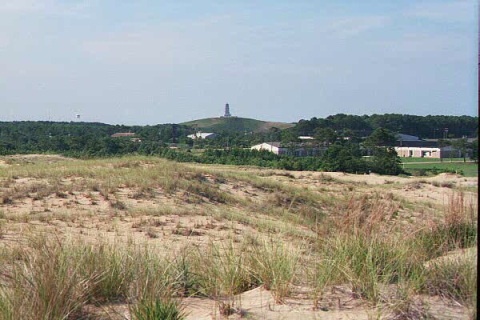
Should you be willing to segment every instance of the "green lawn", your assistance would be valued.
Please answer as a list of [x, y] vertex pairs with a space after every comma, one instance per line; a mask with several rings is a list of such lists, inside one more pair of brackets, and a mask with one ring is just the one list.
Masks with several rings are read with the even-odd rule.
[[442, 163], [420, 163], [416, 162], [412, 163], [408, 163], [404, 162], [402, 166], [406, 172], [412, 172], [408, 169], [429, 169], [434, 168], [441, 169], [445, 169], [462, 170], [465, 176], [470, 177], [474, 177], [478, 176], [478, 164], [470, 162], [465, 163], [461, 162], [451, 163], [446, 162]]
[[[412, 163], [425, 162], [442, 162], [441, 159], [437, 158], [424, 158], [406, 157], [402, 157], [400, 158], [403, 164], [404, 163], [409, 163], [414, 162]], [[444, 158], [443, 161], [444, 162], [459, 161], [463, 161], [463, 158]], [[467, 161], [470, 161], [468, 158]]]

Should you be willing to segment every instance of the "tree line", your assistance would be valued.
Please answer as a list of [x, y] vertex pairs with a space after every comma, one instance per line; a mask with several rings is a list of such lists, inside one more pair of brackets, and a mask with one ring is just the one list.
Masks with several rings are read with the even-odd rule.
[[469, 137], [474, 137], [478, 136], [478, 117], [466, 116], [455, 116], [433, 115], [424, 116], [397, 114], [378, 114], [358, 116], [358, 115], [337, 114], [323, 118], [313, 118], [309, 120], [300, 120], [294, 128], [290, 129], [298, 135], [313, 135], [319, 130], [328, 128], [341, 133], [345, 132], [365, 137], [371, 134], [375, 129], [384, 128], [394, 132], [400, 132], [406, 134], [417, 136], [423, 139], [456, 138]]
[[[374, 172], [384, 174], [398, 174], [402, 172], [399, 159], [393, 147], [396, 140], [391, 128], [395, 128], [402, 133], [415, 134], [412, 125], [405, 125], [406, 119], [412, 119], [418, 130], [427, 124], [420, 125], [420, 120], [425, 121], [431, 117], [437, 119], [439, 123], [451, 125], [456, 122], [463, 124], [458, 131], [451, 127], [450, 133], [461, 136], [478, 134], [478, 117], [426, 116], [386, 115], [356, 116], [339, 114], [322, 119], [301, 120], [295, 127], [283, 130], [274, 128], [262, 133], [239, 133], [224, 131], [218, 133], [214, 139], [194, 140], [186, 137], [195, 130], [185, 125], [169, 124], [146, 126], [111, 125], [100, 123], [23, 121], [17, 122], [0, 122], [0, 155], [38, 153], [55, 153], [82, 158], [118, 156], [128, 154], [154, 155], [182, 162], [212, 163], [240, 165], [251, 165], [292, 170], [320, 170], [359, 173]], [[250, 150], [250, 146], [261, 142], [278, 141], [293, 148], [299, 141], [299, 135], [311, 135], [316, 139], [309, 143], [322, 150], [317, 157], [297, 157], [276, 155], [270, 152]], [[140, 141], [134, 141], [129, 137], [112, 139], [111, 135], [119, 132], [132, 132]], [[473, 147], [464, 139], [460, 139], [453, 145], [460, 150]], [[194, 149], [204, 149], [202, 153], [190, 152]], [[373, 156], [367, 159], [363, 157], [366, 153]], [[474, 146], [474, 158], [478, 155]], [[442, 145], [449, 142], [441, 140]]]
[[[219, 134], [218, 138], [213, 140], [204, 152], [198, 154], [190, 152], [195, 143], [204, 143], [208, 140], [195, 142], [185, 137], [193, 131], [188, 127], [178, 125], [136, 126], [114, 126], [96, 123], [17, 122], [2, 122], [0, 126], [0, 154], [4, 155], [22, 153], [58, 153], [68, 156], [83, 158], [116, 156], [130, 154], [154, 155], [182, 162], [213, 163], [218, 164], [251, 165], [292, 170], [315, 170], [340, 171], [356, 173], [373, 172], [389, 174], [397, 174], [401, 172], [398, 159], [394, 150], [383, 154], [375, 154], [371, 162], [363, 159], [359, 144], [345, 140], [339, 140], [330, 144], [324, 151], [320, 157], [297, 157], [276, 155], [267, 151], [258, 151], [249, 149], [251, 142], [248, 135], [227, 133]], [[141, 141], [134, 141], [130, 138], [112, 138], [111, 135], [117, 132], [134, 132]], [[185, 148], [175, 149], [169, 148], [173, 145], [185, 144]], [[276, 135], [282, 139], [282, 132], [272, 131], [271, 135]], [[223, 148], [226, 140], [231, 144], [227, 149]], [[278, 138], [270, 136], [266, 133], [263, 138]], [[221, 148], [213, 148], [217, 143]]]

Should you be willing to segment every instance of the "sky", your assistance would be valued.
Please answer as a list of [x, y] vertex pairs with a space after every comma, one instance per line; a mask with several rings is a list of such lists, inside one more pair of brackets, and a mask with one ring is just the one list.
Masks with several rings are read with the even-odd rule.
[[232, 115], [263, 120], [289, 122], [341, 113], [353, 114], [396, 113], [413, 114], [478, 115], [478, 5], [476, 0], [389, 1], [253, 0], [232, 1], [216, 0], [191, 1], [103, 0], [0, 0], [0, 121], [33, 120], [72, 121], [78, 113], [82, 121], [135, 125], [174, 123], [222, 115], [225, 103], [229, 103]]

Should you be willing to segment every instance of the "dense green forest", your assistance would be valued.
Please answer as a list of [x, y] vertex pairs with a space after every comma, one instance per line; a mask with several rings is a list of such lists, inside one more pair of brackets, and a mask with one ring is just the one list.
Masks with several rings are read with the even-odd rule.
[[[36, 122], [26, 121], [24, 122], [0, 122], [0, 154], [47, 152], [91, 156], [100, 156], [122, 154], [141, 148], [164, 147], [169, 143], [183, 143], [192, 142], [186, 136], [194, 131], [190, 127], [173, 124], [167, 124], [151, 126], [136, 126], [110, 125], [99, 123], [55, 122]], [[142, 142], [134, 142], [127, 138], [110, 138], [111, 135], [119, 132], [130, 132], [135, 133], [135, 137], [139, 138]]]
[[385, 128], [392, 131], [417, 136], [424, 139], [436, 139], [444, 137], [444, 132], [447, 128], [447, 137], [452, 138], [473, 137], [478, 135], [478, 117], [464, 116], [451, 116], [435, 115], [423, 116], [396, 114], [370, 115], [357, 116], [356, 115], [337, 114], [328, 117], [324, 119], [320, 118], [313, 118], [309, 120], [300, 120], [292, 130], [299, 135], [314, 135], [316, 130], [323, 128], [330, 128], [342, 132], [347, 130], [356, 133], [361, 136], [367, 136], [374, 130], [378, 128]]

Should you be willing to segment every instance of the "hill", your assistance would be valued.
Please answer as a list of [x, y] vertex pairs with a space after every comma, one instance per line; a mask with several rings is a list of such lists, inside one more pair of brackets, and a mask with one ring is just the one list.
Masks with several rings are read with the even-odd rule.
[[294, 126], [294, 124], [277, 122], [270, 122], [247, 118], [233, 117], [226, 118], [224, 117], [218, 117], [214, 118], [209, 118], [201, 119], [183, 123], [180, 124], [184, 125], [189, 126], [198, 130], [202, 130], [214, 132], [226, 131], [237, 132], [266, 132], [270, 129], [274, 127], [280, 129], [284, 129], [289, 128]]

